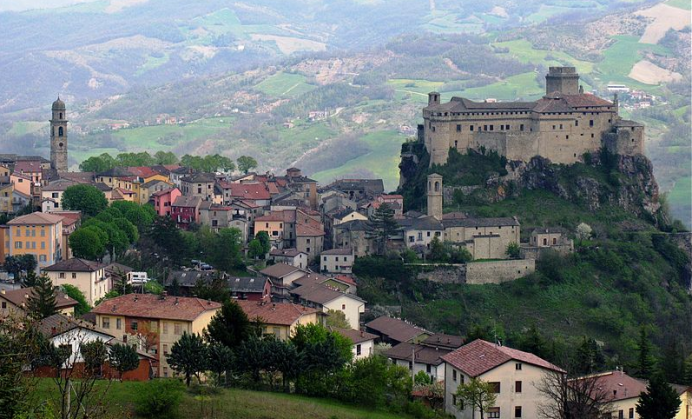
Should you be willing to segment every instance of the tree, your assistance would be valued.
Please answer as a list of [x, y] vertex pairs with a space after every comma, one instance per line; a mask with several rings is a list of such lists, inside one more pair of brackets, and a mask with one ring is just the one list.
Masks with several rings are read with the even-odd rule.
[[6, 257], [4, 266], [8, 273], [12, 273], [17, 281], [21, 276], [22, 271], [27, 272], [27, 277], [33, 270], [33, 274], [30, 278], [22, 280], [23, 287], [33, 286], [36, 277], [35, 274], [35, 270], [37, 266], [37, 262], [35, 256], [32, 254], [25, 254], [17, 256], [8, 256]]
[[119, 210], [123, 217], [134, 225], [140, 234], [142, 234], [147, 231], [157, 217], [153, 206], [149, 205], [140, 205], [136, 203], [127, 201], [115, 201], [110, 207]]
[[207, 370], [208, 348], [202, 337], [197, 334], [189, 334], [184, 331], [182, 337], [172, 346], [171, 351], [167, 358], [169, 365], [176, 371], [184, 375], [186, 384], [189, 388], [192, 376], [197, 376], [199, 380], [201, 372]]
[[68, 284], [63, 284], [61, 287], [64, 293], [71, 298], [78, 302], [78, 304], [75, 308], [75, 315], [79, 317], [89, 312], [91, 308], [87, 301], [85, 296], [76, 286]]
[[517, 345], [517, 349], [527, 352], [529, 352], [542, 358], [547, 358], [549, 354], [548, 351], [548, 343], [538, 330], [534, 324], [526, 332], [522, 334]]
[[496, 394], [493, 385], [478, 378], [472, 378], [466, 383], [459, 385], [456, 392], [458, 406], [463, 409], [463, 406], [468, 405], [474, 410], [478, 410], [480, 414], [480, 418], [484, 419], [485, 415], [489, 408], [493, 407], [496, 401]]
[[102, 367], [108, 356], [108, 350], [104, 342], [98, 339], [87, 342], [84, 342], [79, 346], [81, 355], [82, 355], [84, 362], [85, 373], [89, 375], [100, 376], [102, 375]]
[[248, 156], [241, 156], [236, 160], [239, 170], [246, 174], [251, 170], [257, 167], [258, 165], [257, 161], [252, 157]]
[[224, 386], [228, 384], [228, 375], [234, 364], [234, 352], [228, 347], [219, 343], [213, 343], [209, 345], [209, 369], [217, 375], [217, 384], [220, 385], [222, 377], [225, 374]]
[[241, 252], [242, 248], [241, 243], [241, 232], [236, 228], [220, 228], [213, 241], [213, 247], [209, 249], [210, 261], [217, 269], [228, 272], [243, 267]]
[[256, 260], [264, 256], [263, 247], [261, 243], [258, 239], [252, 239], [248, 245], [248, 256]]
[[376, 247], [378, 255], [384, 255], [387, 251], [387, 245], [388, 241], [395, 233], [398, 227], [398, 225], [394, 217], [394, 211], [388, 204], [384, 203], [380, 205], [369, 219], [368, 224], [371, 230], [367, 236], [369, 238], [375, 240]]
[[116, 161], [114, 158], [107, 153], [103, 153], [98, 156], [93, 156], [83, 161], [79, 166], [81, 171], [86, 172], [102, 172], [106, 171], [115, 167]]
[[269, 235], [267, 231], [260, 231], [260, 232], [256, 234], [255, 238], [260, 241], [261, 245], [262, 245], [263, 253], [264, 255], [268, 254], [271, 250], [271, 243]]
[[511, 259], [519, 259], [520, 257], [520, 247], [516, 242], [512, 242], [508, 244], [506, 251], [506, 255]]
[[577, 237], [580, 241], [580, 245], [583, 241], [583, 240], [587, 240], [591, 237], [592, 233], [592, 229], [588, 224], [584, 223], [580, 223], [576, 228], [576, 233]]
[[154, 159], [156, 164], [163, 165], [173, 165], [178, 163], [178, 159], [176, 155], [172, 152], [157, 151], [154, 155]]
[[610, 414], [612, 405], [611, 398], [608, 388], [601, 383], [598, 374], [570, 379], [564, 371], [551, 370], [545, 374], [537, 386], [538, 391], [543, 395], [546, 402], [538, 406], [538, 411], [541, 416], [547, 419], [564, 419], [599, 418]]
[[25, 288], [33, 287], [37, 284], [38, 276], [35, 271], [36, 270], [31, 270], [27, 271], [26, 276], [22, 279], [21, 284], [22, 287]]
[[601, 369], [605, 366], [605, 359], [599, 345], [593, 338], [589, 338], [585, 336], [582, 341], [576, 349], [574, 370], [580, 374], [588, 374]]
[[205, 336], [208, 341], [212, 343], [218, 343], [232, 349], [237, 347], [251, 335], [251, 325], [250, 321], [245, 313], [238, 303], [232, 300], [227, 300], [222, 307], [212, 318], [205, 332]]
[[68, 237], [69, 245], [72, 250], [74, 257], [87, 259], [90, 260], [96, 260], [101, 258], [105, 252], [106, 248], [107, 235], [106, 234], [105, 241], [103, 236], [96, 227], [80, 227]]
[[650, 340], [649, 340], [647, 332], [645, 328], [641, 326], [638, 343], [638, 348], [637, 373], [637, 377], [647, 379], [650, 377], [654, 369], [654, 359], [651, 353], [652, 349]]
[[39, 320], [46, 318], [57, 313], [56, 302], [56, 295], [55, 290], [51, 281], [47, 276], [41, 275], [37, 280], [37, 284], [33, 287], [32, 291], [27, 300], [27, 311], [30, 317]]
[[327, 314], [328, 314], [326, 322], [327, 326], [336, 328], [345, 329], [351, 329], [350, 324], [344, 312], [339, 310], [333, 310], [329, 309]]
[[648, 384], [646, 393], [641, 394], [636, 407], [636, 411], [641, 419], [673, 419], [679, 410], [681, 401], [675, 389], [660, 376], [656, 375]]
[[78, 184], [67, 187], [63, 194], [62, 203], [64, 208], [68, 210], [76, 210], [80, 211], [87, 216], [95, 216], [102, 211], [108, 206], [108, 202], [103, 192], [91, 185], [85, 184]]
[[434, 236], [430, 243], [430, 249], [429, 256], [431, 261], [442, 262], [444, 263], [449, 261], [449, 256], [444, 245], [438, 236]]
[[139, 356], [134, 348], [130, 346], [118, 343], [110, 346], [109, 359], [110, 366], [114, 368], [118, 373], [118, 379], [121, 380], [124, 373], [137, 369], [139, 365]]

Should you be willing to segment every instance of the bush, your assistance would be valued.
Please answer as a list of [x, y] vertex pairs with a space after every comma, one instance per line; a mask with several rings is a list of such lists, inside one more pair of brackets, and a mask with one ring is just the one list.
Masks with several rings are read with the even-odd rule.
[[142, 385], [141, 391], [138, 392], [134, 402], [137, 415], [148, 418], [168, 418], [176, 416], [178, 407], [182, 399], [184, 387], [180, 381], [169, 379], [157, 379]]

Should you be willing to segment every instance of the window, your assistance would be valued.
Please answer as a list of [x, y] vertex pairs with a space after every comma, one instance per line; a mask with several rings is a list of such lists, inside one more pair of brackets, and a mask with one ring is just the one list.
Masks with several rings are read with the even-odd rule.
[[634, 418], [634, 408], [630, 408], [629, 411], [629, 418], [632, 419]]
[[131, 330], [136, 331], [138, 330], [138, 322], [136, 320], [132, 320], [131, 323]]
[[110, 327], [110, 319], [109, 317], [106, 317], [102, 318], [102, 327], [106, 329], [109, 329]]
[[59, 274], [59, 278], [62, 279], [66, 278], [65, 277], [65, 273], [64, 272], [60, 272]]
[[578, 126], [579, 126], [579, 121], [577, 120], [575, 120], [575, 127]]
[[116, 329], [119, 330], [122, 328], [122, 320], [119, 318], [117, 318], [116, 321]]
[[547, 238], [543, 238], [543, 245], [546, 246], [547, 246], [548, 242], [547, 244]]
[[457, 132], [461, 132], [461, 125], [459, 124], [456, 125], [456, 130]]
[[453, 381], [456, 382], [457, 380], [457, 371], [455, 370], [453, 370], [453, 375], [452, 373]]
[[164, 355], [167, 355], [168, 353], [168, 346], [167, 344], [163, 344], [163, 351]]
[[166, 322], [162, 322], [163, 326], [162, 325], [163, 330], [163, 334], [168, 334], [168, 324]]
[[175, 323], [174, 326], [174, 334], [177, 335], [181, 335], [182, 333], [182, 325], [179, 323]]
[[58, 136], [61, 137], [64, 135], [64, 131], [63, 127], [59, 127], [58, 130]]
[[22, 249], [22, 242], [15, 242], [15, 248], [18, 249]]
[[408, 365], [409, 370], [412, 370], [413, 368], [413, 363], [414, 362], [410, 361], [409, 360]]
[[594, 120], [590, 120], [589, 122], [589, 126], [592, 127], [594, 126]]
[[624, 419], [624, 412], [623, 410], [619, 410], [618, 413], [618, 419]]
[[342, 310], [345, 310], [346, 309], [346, 305], [344, 304], [342, 304]]
[[474, 125], [471, 125], [470, 127], [470, 131], [474, 131]]
[[339, 262], [339, 257], [337, 257], [339, 256], [335, 257], [335, 261], [338, 262]]
[[323, 258], [323, 261], [327, 262], [325, 261], [327, 261], [327, 257], [325, 255]]
[[164, 377], [168, 377], [168, 369], [167, 367], [163, 367], [163, 373]]
[[429, 375], [431, 372], [431, 366], [430, 364], [426, 364], [426, 371]]
[[555, 238], [552, 239], [552, 244], [555, 245], [557, 244], [557, 239]]
[[522, 416], [522, 407], [520, 406], [515, 406], [515, 410], [514, 417], [517, 418], [521, 418]]
[[359, 356], [361, 355], [362, 351], [362, 349], [361, 344], [357, 344], [356, 349], [356, 355]]
[[77, 278], [77, 274], [73, 272], [72, 274], [71, 272], [71, 277], [72, 279], [76, 279]]
[[488, 416], [486, 416], [490, 419], [499, 419], [500, 417], [500, 408], [498, 407], [490, 407], [488, 411]]
[[515, 384], [515, 392], [517, 393], [521, 393], [522, 391], [522, 381], [516, 381]]
[[415, 237], [413, 236], [409, 236], [409, 242], [412, 243], [415, 241]]
[[59, 348], [62, 353], [67, 356], [70, 356], [72, 353], [72, 345], [70, 344], [61, 344], [63, 345], [59, 345]]
[[429, 230], [427, 233], [427, 237], [430, 237], [431, 236], [431, 232]]
[[501, 389], [501, 383], [499, 382], [490, 382], [489, 384], [493, 390], [493, 393], [499, 394]]

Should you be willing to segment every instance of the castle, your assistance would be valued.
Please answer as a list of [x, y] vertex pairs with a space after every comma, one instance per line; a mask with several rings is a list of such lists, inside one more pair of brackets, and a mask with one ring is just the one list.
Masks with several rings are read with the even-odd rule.
[[621, 119], [618, 113], [617, 95], [612, 102], [584, 92], [579, 83], [579, 76], [574, 67], [551, 67], [546, 77], [546, 96], [534, 102], [475, 102], [465, 98], [453, 97], [448, 103], [440, 103], [440, 94], [432, 91], [428, 96], [428, 106], [423, 109], [424, 124], [418, 126], [418, 139], [424, 143], [430, 158], [430, 165], [447, 163], [449, 148], [455, 148], [465, 154], [468, 149], [494, 151], [508, 159], [527, 162], [534, 156], [541, 156], [559, 164], [569, 164], [581, 161], [586, 152], [597, 152], [603, 146], [615, 154], [626, 155], [644, 154], [644, 126], [637, 122]]

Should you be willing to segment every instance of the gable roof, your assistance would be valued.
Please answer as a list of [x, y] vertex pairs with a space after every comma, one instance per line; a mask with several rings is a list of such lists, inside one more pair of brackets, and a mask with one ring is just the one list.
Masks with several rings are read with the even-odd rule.
[[110, 339], [114, 338], [115, 336], [98, 328], [93, 324], [80, 319], [76, 319], [59, 313], [48, 317], [40, 321], [38, 327], [39, 332], [46, 338], [51, 338], [62, 334], [74, 329], [81, 328], [90, 330], [101, 334]]
[[257, 200], [268, 200], [272, 198], [269, 191], [264, 183], [240, 183], [220, 182], [220, 186], [224, 189], [230, 189], [230, 197], [242, 199]]
[[431, 333], [420, 327], [409, 323], [403, 320], [389, 317], [387, 316], [382, 316], [366, 324], [368, 328], [376, 331], [390, 338], [399, 342], [407, 342], [423, 334], [431, 335]]
[[65, 191], [68, 187], [78, 184], [72, 180], [66, 179], [58, 179], [51, 182], [47, 185], [42, 188], [42, 191], [47, 192], [54, 192]]
[[483, 340], [478, 339], [444, 356], [443, 360], [471, 377], [477, 377], [509, 361], [514, 360], [533, 365], [542, 368], [560, 372], [564, 372], [564, 370], [533, 354], [502, 346], [497, 345]]
[[199, 206], [202, 201], [201, 197], [195, 196], [190, 196], [182, 195], [177, 197], [175, 201], [173, 202], [172, 207], [178, 207], [195, 208], [199, 207]]
[[221, 308], [222, 304], [197, 298], [183, 297], [165, 297], [152, 294], [128, 294], [104, 301], [92, 310], [93, 313], [104, 315], [120, 315], [128, 317], [132, 317], [193, 321], [203, 313], [209, 311], [214, 311]]
[[310, 308], [304, 306], [288, 303], [271, 303], [242, 300], [238, 300], [237, 302], [251, 321], [259, 317], [264, 324], [289, 326], [293, 324], [303, 316], [320, 312], [316, 309]]
[[603, 373], [590, 375], [576, 378], [569, 381], [571, 382], [588, 379], [596, 378], [596, 385], [608, 401], [614, 402], [634, 398], [639, 398], [641, 393], [646, 393], [647, 387], [647, 381], [636, 379], [628, 375], [623, 371], [610, 371]]
[[64, 260], [52, 265], [41, 269], [44, 271], [56, 271], [79, 272], [94, 272], [106, 267], [106, 264], [94, 261], [90, 261], [85, 259], [79, 258], [74, 258], [70, 259]]
[[336, 332], [347, 338], [354, 344], [356, 344], [376, 339], [378, 335], [376, 335], [362, 331], [351, 329], [345, 329], [341, 328], [329, 327], [331, 330]]
[[288, 275], [297, 271], [302, 271], [302, 270], [294, 266], [283, 263], [280, 263], [269, 266], [259, 272], [271, 278], [282, 278]]
[[232, 292], [251, 293], [263, 292], [268, 281], [269, 280], [265, 278], [243, 277], [230, 277], [227, 281], [229, 288]]
[[337, 249], [332, 249], [324, 251], [320, 254], [328, 256], [332, 255], [337, 256], [343, 255], [348, 256], [353, 254], [353, 252], [351, 248], [335, 248]]
[[42, 173], [42, 162], [37, 160], [22, 160], [16, 162], [14, 168], [14, 172], [27, 173]]
[[[0, 298], [3, 298], [13, 304], [14, 306], [21, 307], [25, 306], [26, 302], [33, 291], [33, 287], [26, 288], [22, 288], [14, 290], [10, 290], [0, 293]], [[78, 305], [79, 303], [60, 290], [56, 290], [56, 308], [60, 310]]]
[[218, 273], [214, 271], [198, 271], [195, 270], [191, 271], [171, 271], [164, 284], [170, 287], [175, 279], [180, 287], [194, 287], [197, 283], [199, 281], [210, 283]]
[[183, 182], [190, 183], [211, 183], [216, 181], [216, 176], [212, 173], [196, 173], [184, 177], [180, 180]]
[[310, 237], [323, 236], [325, 235], [325, 232], [321, 229], [316, 228], [311, 226], [302, 224], [298, 224], [296, 227], [296, 236]]
[[464, 343], [464, 338], [460, 336], [441, 334], [436, 333], [426, 338], [421, 344], [432, 347], [447, 348], [451, 350], [461, 347]]
[[388, 350], [383, 354], [386, 356], [393, 359], [407, 361], [413, 361], [419, 363], [434, 365], [440, 365], [443, 361], [442, 356], [448, 354], [449, 350], [434, 348], [418, 344], [413, 344], [406, 342], [401, 342]]
[[465, 218], [443, 219], [443, 223], [445, 227], [488, 227], [511, 226], [519, 226], [520, 224], [516, 217], [502, 217], [498, 218]]
[[314, 283], [301, 286], [290, 291], [291, 294], [298, 295], [301, 299], [323, 305], [329, 303], [329, 302], [341, 297], [347, 297], [357, 301], [364, 302], [362, 299], [352, 294], [345, 293], [331, 289], [331, 288], [319, 283]]
[[272, 249], [270, 252], [270, 256], [279, 257], [295, 257], [301, 255], [299, 254], [303, 254], [307, 255], [307, 253], [297, 250], [299, 249], [293, 248], [290, 248], [286, 249]]
[[34, 213], [18, 217], [11, 220], [6, 225], [52, 225], [62, 221], [64, 217], [48, 213], [34, 212]]

